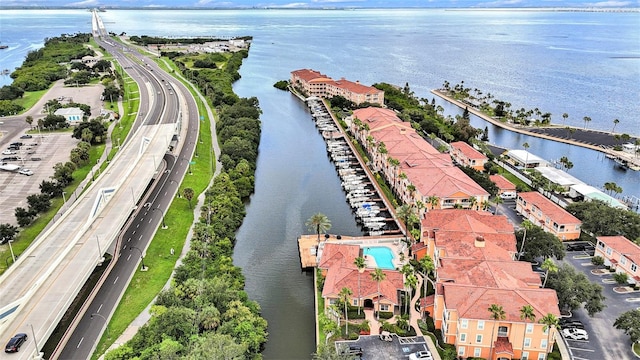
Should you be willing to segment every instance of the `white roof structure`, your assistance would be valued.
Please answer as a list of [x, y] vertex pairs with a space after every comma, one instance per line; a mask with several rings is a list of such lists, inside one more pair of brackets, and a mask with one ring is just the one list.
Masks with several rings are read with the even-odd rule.
[[505, 155], [521, 164], [543, 166], [548, 166], [549, 163], [543, 159], [525, 150], [521, 150], [515, 149], [517, 150], [509, 150]]
[[67, 117], [65, 116], [74, 115], [79, 115], [83, 117], [84, 113], [80, 108], [76, 107], [70, 107], [68, 108], [61, 108], [55, 111], [54, 114], [59, 116], [61, 115]]
[[575, 197], [579, 195], [584, 196], [586, 201], [595, 200], [600, 200], [608, 204], [609, 206], [617, 208], [627, 209], [628, 207], [624, 204], [618, 200], [589, 185], [585, 184], [577, 184], [570, 187], [570, 196]]
[[584, 184], [582, 181], [570, 175], [564, 171], [553, 167], [541, 166], [534, 169], [542, 174], [541, 175], [553, 183], [564, 187], [568, 189], [570, 186], [578, 184]]

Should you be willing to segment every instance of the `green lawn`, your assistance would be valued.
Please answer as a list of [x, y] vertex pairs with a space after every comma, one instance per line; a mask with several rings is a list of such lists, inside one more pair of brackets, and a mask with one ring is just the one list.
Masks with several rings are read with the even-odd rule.
[[634, 343], [633, 346], [633, 350], [636, 356], [640, 357], [640, 343]]
[[24, 107], [23, 113], [30, 109], [48, 92], [49, 88], [48, 89], [37, 91], [25, 92], [22, 98], [14, 100], [15, 103]]

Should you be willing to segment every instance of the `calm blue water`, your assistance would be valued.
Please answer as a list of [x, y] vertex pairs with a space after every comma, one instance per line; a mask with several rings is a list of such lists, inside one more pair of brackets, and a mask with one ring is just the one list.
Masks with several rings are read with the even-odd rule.
[[387, 269], [393, 270], [395, 267], [393, 263], [393, 252], [387, 247], [381, 246], [383, 247], [366, 247], [363, 249], [363, 253], [366, 257], [368, 255], [373, 256], [376, 262], [378, 268]]
[[[537, 108], [553, 114], [552, 120], [561, 121], [561, 113], [569, 113], [568, 125], [583, 126], [583, 116], [591, 117], [590, 128], [611, 130], [615, 118], [621, 120], [615, 131], [640, 135], [640, 13], [622, 13], [411, 10], [384, 10], [347, 11], [261, 10], [185, 11], [109, 11], [101, 15], [109, 31], [134, 35], [180, 36], [255, 36], [250, 54], [241, 67], [242, 79], [235, 84], [235, 91], [242, 96], [256, 96], [261, 102], [263, 129], [256, 179], [256, 192], [250, 203], [246, 220], [238, 234], [234, 262], [243, 268], [250, 297], [258, 301], [269, 324], [270, 337], [264, 355], [266, 359], [305, 359], [314, 349], [313, 300], [311, 275], [300, 270], [296, 237], [307, 231], [303, 223], [315, 212], [324, 212], [332, 221], [331, 234], [360, 235], [341, 188], [339, 180], [305, 106], [289, 94], [272, 88], [274, 82], [289, 78], [290, 71], [301, 68], [313, 68], [335, 78], [344, 77], [366, 83], [387, 82], [403, 86], [407, 81], [417, 96], [431, 99], [430, 90], [441, 86], [445, 80], [454, 84], [464, 80], [466, 87], [478, 88], [512, 104], [512, 108]], [[0, 12], [0, 42], [12, 48], [0, 51], [0, 68], [12, 69], [20, 65], [26, 53], [41, 46], [44, 38], [69, 33], [90, 31], [90, 13], [76, 10], [4, 11]], [[624, 194], [640, 197], [640, 172], [615, 170], [612, 163], [596, 152], [519, 135], [489, 126], [491, 143], [519, 149], [527, 141], [530, 151], [548, 160], [567, 156], [574, 164], [571, 174], [597, 187], [612, 180], [624, 189]], [[473, 118], [473, 126], [484, 128], [488, 124]], [[9, 77], [0, 77], [0, 85], [10, 83]], [[459, 110], [444, 106], [451, 114]]]

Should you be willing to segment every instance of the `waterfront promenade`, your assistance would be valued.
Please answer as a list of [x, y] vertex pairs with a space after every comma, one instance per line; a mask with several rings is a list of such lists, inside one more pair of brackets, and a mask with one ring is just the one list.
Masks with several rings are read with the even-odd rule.
[[[622, 145], [622, 141], [616, 138], [616, 134], [610, 132], [585, 129], [574, 127], [556, 125], [556, 126], [537, 127], [525, 126], [501, 121], [487, 115], [470, 105], [466, 104], [451, 97], [439, 90], [432, 90], [431, 93], [463, 109], [467, 108], [469, 112], [494, 125], [513, 132], [577, 146], [583, 147], [601, 152], [613, 158], [620, 158], [626, 161], [631, 169], [636, 170], [640, 170], [640, 157], [634, 154], [623, 151], [616, 151], [612, 148], [617, 145]], [[635, 143], [639, 138], [636, 136], [632, 136], [625, 142]]]

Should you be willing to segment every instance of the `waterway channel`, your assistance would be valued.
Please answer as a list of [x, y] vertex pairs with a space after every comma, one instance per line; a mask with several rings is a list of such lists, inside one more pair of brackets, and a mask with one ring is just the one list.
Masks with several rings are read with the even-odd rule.
[[[362, 235], [343, 193], [337, 173], [327, 154], [325, 143], [315, 126], [306, 105], [289, 93], [272, 88], [273, 80], [262, 84], [252, 81], [238, 81], [235, 91], [243, 96], [258, 96], [262, 110], [262, 132], [256, 176], [256, 190], [247, 209], [247, 216], [237, 235], [234, 259], [235, 264], [242, 267], [246, 278], [246, 290], [252, 299], [261, 303], [264, 316], [269, 323], [269, 339], [264, 352], [264, 359], [308, 359], [315, 349], [314, 302], [312, 288], [312, 273], [301, 271], [297, 242], [297, 236], [309, 232], [305, 225], [306, 220], [318, 211], [326, 214], [332, 222], [331, 234]], [[247, 80], [256, 74], [251, 66], [245, 66], [242, 77]]]

